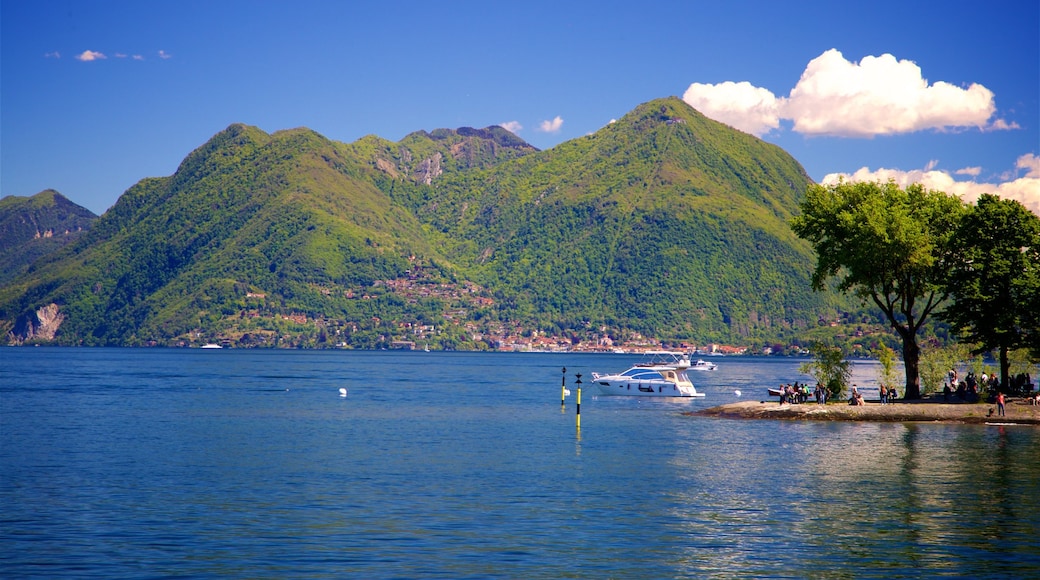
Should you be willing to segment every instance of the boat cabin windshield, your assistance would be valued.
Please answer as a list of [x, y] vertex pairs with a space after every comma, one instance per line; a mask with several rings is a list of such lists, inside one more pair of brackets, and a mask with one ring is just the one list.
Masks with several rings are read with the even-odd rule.
[[657, 371], [643, 368], [634, 368], [626, 371], [620, 375], [635, 380], [659, 380], [663, 378], [661, 373]]

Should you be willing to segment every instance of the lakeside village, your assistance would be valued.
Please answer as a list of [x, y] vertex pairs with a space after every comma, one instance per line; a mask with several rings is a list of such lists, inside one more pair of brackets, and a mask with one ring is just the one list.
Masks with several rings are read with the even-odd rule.
[[[319, 296], [365, 302], [376, 301], [391, 295], [397, 300], [412, 304], [423, 303], [440, 305], [435, 315], [423, 320], [387, 320], [375, 315], [365, 320], [335, 320], [300, 312], [280, 312], [270, 304], [265, 293], [255, 290], [245, 293], [241, 309], [223, 332], [207, 333], [196, 330], [173, 341], [168, 346], [191, 347], [209, 343], [224, 347], [327, 348], [394, 350], [481, 350], [502, 352], [592, 353], [638, 354], [656, 350], [677, 350], [701, 356], [734, 355], [809, 356], [808, 348], [797, 344], [734, 345], [713, 343], [702, 344], [680, 341], [662, 341], [631, 331], [616, 333], [604, 328], [560, 335], [503, 323], [480, 314], [494, 306], [494, 299], [486, 289], [472, 282], [453, 283], [432, 280], [424, 274], [417, 263], [406, 277], [376, 281], [367, 288], [315, 288]], [[849, 339], [874, 341], [880, 329], [859, 327], [846, 329]], [[819, 324], [835, 327], [848, 325], [851, 321], [824, 321]]]
[[[572, 342], [570, 338], [543, 335], [534, 330], [534, 335], [529, 337], [515, 335], [501, 336], [484, 336], [476, 333], [473, 337], [476, 341], [489, 343], [491, 350], [499, 352], [564, 353], [592, 353], [641, 354], [646, 352], [662, 350], [676, 350], [701, 356], [740, 355], [749, 353], [749, 347], [717, 344], [696, 345], [685, 342], [670, 343], [645, 339], [637, 334], [622, 344], [615, 345], [613, 340], [605, 336], [595, 341], [584, 341]], [[423, 347], [414, 341], [404, 340], [396, 340], [389, 343], [389, 349], [415, 350]], [[771, 347], [766, 347], [764, 354], [771, 354]], [[809, 354], [806, 349], [803, 354]]]
[[[467, 311], [458, 309], [443, 313], [445, 321], [440, 325], [373, 318], [365, 324], [312, 317], [302, 313], [264, 315], [256, 308], [242, 314], [259, 325], [250, 332], [226, 333], [216, 336], [208, 336], [198, 331], [175, 342], [173, 346], [190, 347], [202, 342], [212, 342], [224, 347], [266, 347], [370, 348], [388, 350], [446, 350], [443, 337], [446, 333], [464, 336], [460, 350], [482, 350], [505, 352], [638, 354], [658, 350], [679, 350], [703, 356], [758, 354], [770, 355], [782, 347], [787, 354], [809, 355], [808, 350], [800, 347], [766, 346], [752, 353], [751, 347], [710, 343], [699, 345], [683, 341], [662, 341], [642, 336], [639, 332], [627, 331], [623, 340], [612, 338], [604, 328], [593, 339], [583, 340], [575, 336], [561, 336], [519, 327], [508, 329], [501, 323], [478, 323], [467, 319]], [[363, 347], [343, 339], [367, 331], [363, 326], [369, 326], [368, 333], [378, 330], [378, 334]], [[249, 297], [264, 299], [264, 295], [251, 293]], [[312, 332], [318, 333], [314, 339], [305, 338]], [[274, 324], [262, 324], [265, 317]]]

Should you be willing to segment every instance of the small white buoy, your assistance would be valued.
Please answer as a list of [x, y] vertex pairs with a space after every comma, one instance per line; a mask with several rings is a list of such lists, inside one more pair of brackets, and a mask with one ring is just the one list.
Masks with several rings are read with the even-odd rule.
[[572, 395], [570, 390], [565, 388], [564, 391], [564, 397]]
[[339, 391], [341, 397], [346, 397], [347, 395], [347, 389], [345, 388], [340, 388]]
[[734, 393], [736, 397], [741, 397], [742, 394], [740, 390], [735, 390]]

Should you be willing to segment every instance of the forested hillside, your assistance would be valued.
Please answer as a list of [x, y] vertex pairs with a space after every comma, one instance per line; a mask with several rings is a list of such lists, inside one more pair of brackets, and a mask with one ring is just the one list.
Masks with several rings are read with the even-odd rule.
[[644, 105], [595, 134], [476, 173], [458, 174], [434, 185], [435, 195], [416, 214], [450, 238], [450, 258], [507, 301], [503, 306], [510, 319], [535, 320], [540, 327], [574, 328], [591, 327], [632, 328], [649, 335], [705, 340], [727, 340], [804, 324], [828, 307], [826, 295], [813, 295], [809, 288], [812, 253], [807, 245], [794, 237], [786, 223], [810, 181], [798, 163], [780, 149], [706, 118], [678, 99], [665, 99]]
[[55, 190], [46, 190], [29, 197], [8, 196], [0, 200], [0, 286], [25, 273], [31, 263], [73, 241], [90, 229], [97, 216], [88, 210], [72, 202]]
[[511, 334], [538, 331], [584, 337], [642, 334], [662, 339], [723, 342], [772, 337], [834, 315], [844, 305], [837, 296], [809, 291], [813, 253], [786, 225], [810, 182], [799, 164], [780, 149], [708, 119], [677, 98], [649, 102], [592, 135], [540, 152], [503, 128], [418, 131], [395, 143], [371, 135], [349, 144], [331, 141], [306, 128], [267, 134], [251, 126], [232, 125], [186, 157], [173, 176], [144, 179], [122, 195], [82, 238], [35, 261], [30, 271], [0, 286], [0, 329], [10, 342], [52, 340], [58, 344], [165, 345], [219, 341], [242, 346], [274, 345], [384, 347], [396, 341], [425, 342], [435, 348], [482, 348]]

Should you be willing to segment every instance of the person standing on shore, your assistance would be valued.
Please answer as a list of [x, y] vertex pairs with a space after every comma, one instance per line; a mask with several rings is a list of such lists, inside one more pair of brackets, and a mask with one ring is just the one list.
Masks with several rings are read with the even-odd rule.
[[1005, 416], [1005, 398], [1004, 393], [1000, 392], [997, 396], [998, 416]]

